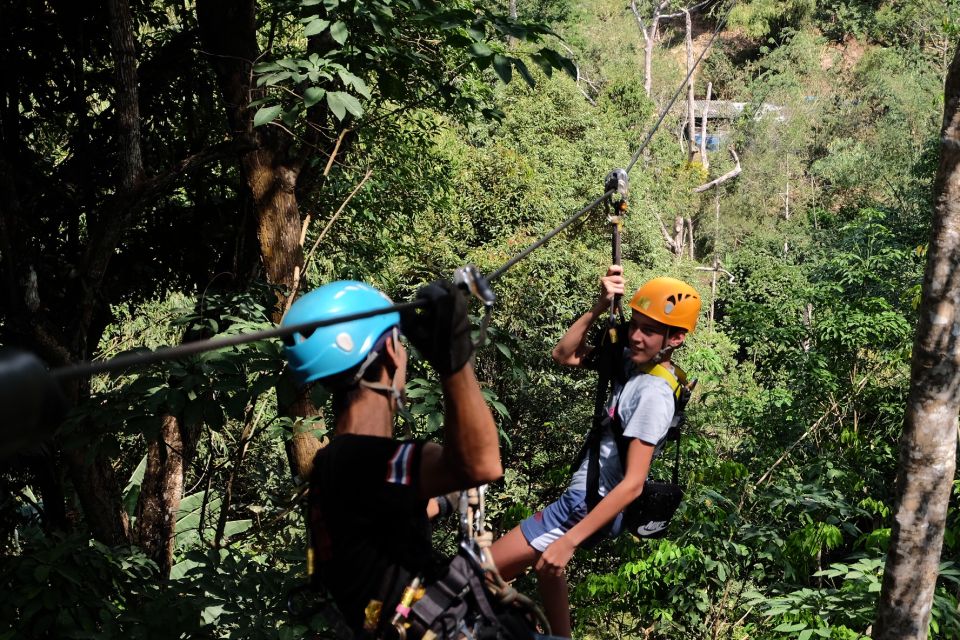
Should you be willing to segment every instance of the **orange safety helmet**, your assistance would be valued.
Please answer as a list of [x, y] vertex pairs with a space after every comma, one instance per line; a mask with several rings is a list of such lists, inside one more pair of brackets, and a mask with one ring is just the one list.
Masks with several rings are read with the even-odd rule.
[[632, 298], [629, 305], [633, 310], [669, 326], [681, 328], [691, 332], [695, 329], [701, 306], [701, 299], [696, 290], [688, 284], [680, 280], [668, 277], [660, 277], [649, 281], [639, 288]]

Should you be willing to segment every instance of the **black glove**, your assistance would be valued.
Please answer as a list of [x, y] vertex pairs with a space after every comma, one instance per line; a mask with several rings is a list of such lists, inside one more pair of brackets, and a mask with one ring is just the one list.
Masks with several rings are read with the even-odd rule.
[[430, 301], [426, 306], [407, 309], [401, 312], [401, 329], [420, 353], [442, 377], [459, 371], [470, 359], [474, 351], [466, 310], [467, 306], [465, 298], [458, 288], [447, 280], [439, 280], [420, 288], [416, 298]]
[[436, 515], [440, 518], [444, 518], [458, 510], [460, 493], [458, 490], [447, 494], [436, 497], [439, 513]]
[[57, 384], [41, 361], [31, 353], [17, 349], [9, 348], [0, 351], [0, 459], [39, 442], [51, 434], [61, 422], [66, 412], [66, 403]]

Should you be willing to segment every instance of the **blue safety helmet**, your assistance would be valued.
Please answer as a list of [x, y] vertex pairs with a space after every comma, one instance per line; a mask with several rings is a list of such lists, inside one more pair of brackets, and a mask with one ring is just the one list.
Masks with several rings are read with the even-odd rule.
[[[370, 357], [382, 335], [400, 324], [399, 313], [393, 312], [367, 318], [321, 327], [310, 332], [296, 333], [284, 339], [285, 353], [290, 370], [300, 385], [340, 374], [364, 363], [369, 364], [376, 356]], [[282, 321], [281, 326], [290, 326], [387, 307], [393, 304], [386, 295], [370, 285], [356, 281], [337, 281], [322, 286], [304, 295], [294, 303]]]

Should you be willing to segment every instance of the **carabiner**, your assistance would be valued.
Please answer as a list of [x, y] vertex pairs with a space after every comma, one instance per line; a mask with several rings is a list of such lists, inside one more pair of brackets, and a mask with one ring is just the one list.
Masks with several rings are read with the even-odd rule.
[[474, 265], [467, 265], [456, 270], [454, 274], [454, 284], [460, 288], [468, 292], [479, 300], [484, 307], [484, 314], [481, 320], [478, 338], [473, 346], [480, 347], [485, 343], [487, 329], [491, 316], [496, 297], [487, 280]]

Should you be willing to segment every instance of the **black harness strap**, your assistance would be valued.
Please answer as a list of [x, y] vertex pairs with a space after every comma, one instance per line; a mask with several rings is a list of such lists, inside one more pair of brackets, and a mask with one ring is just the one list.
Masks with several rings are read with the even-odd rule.
[[[600, 451], [604, 433], [609, 429], [615, 440], [622, 467], [625, 474], [630, 438], [623, 435], [623, 428], [615, 403], [610, 413], [607, 407], [611, 398], [612, 380], [617, 379], [621, 385], [625, 383], [622, 363], [617, 355], [623, 348], [608, 340], [605, 334], [598, 348], [598, 368], [599, 375], [592, 427], [574, 463], [575, 470], [581, 465], [584, 459], [588, 460], [586, 487], [586, 504], [590, 512], [602, 498], [600, 494]], [[693, 384], [689, 384], [683, 371], [677, 367], [677, 375], [670, 374], [674, 379], [675, 385], [674, 392], [675, 404], [674, 419], [665, 439], [677, 443], [672, 476], [672, 484], [678, 484], [680, 463], [680, 440], [685, 417], [685, 408], [690, 397]], [[671, 383], [661, 372], [652, 373], [654, 366], [646, 366], [645, 374], [656, 375]], [[623, 325], [618, 328], [618, 333], [622, 333]]]

